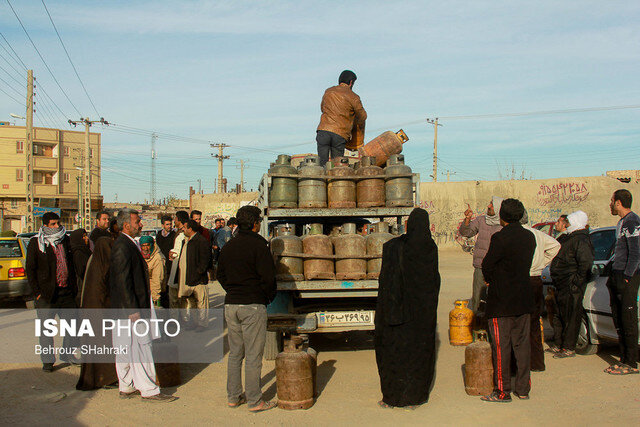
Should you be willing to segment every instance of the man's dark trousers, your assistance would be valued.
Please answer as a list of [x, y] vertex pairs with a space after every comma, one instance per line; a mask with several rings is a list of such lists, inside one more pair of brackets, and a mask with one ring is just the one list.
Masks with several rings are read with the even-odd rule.
[[324, 166], [329, 159], [329, 153], [332, 159], [343, 156], [345, 150], [346, 140], [342, 137], [332, 132], [321, 130], [319, 130], [316, 137], [318, 154], [319, 155], [320, 165]]
[[530, 342], [531, 314], [517, 316], [488, 318], [488, 330], [491, 342], [494, 370], [494, 388], [503, 397], [511, 393], [511, 357], [512, 349], [516, 360], [517, 368], [514, 392], [521, 396], [528, 396], [531, 387], [530, 378], [530, 362], [531, 346]]
[[[43, 322], [47, 319], [55, 319], [56, 315], [61, 319], [65, 319], [70, 320], [77, 317], [75, 309], [77, 308], [75, 299], [69, 289], [59, 287], [51, 302], [46, 301], [43, 297], [36, 300], [34, 304], [37, 311], [37, 317]], [[60, 359], [63, 360], [75, 357], [68, 353], [78, 342], [77, 338], [67, 335], [63, 338], [63, 347], [67, 354], [61, 355]], [[39, 344], [44, 350], [54, 346], [54, 338], [45, 336], [42, 333], [39, 339]], [[42, 363], [55, 363], [56, 358], [54, 354], [47, 354], [43, 351], [40, 356]]]
[[562, 328], [562, 333], [554, 336], [555, 345], [560, 348], [568, 350], [575, 351], [578, 336], [582, 320], [583, 308], [583, 300], [586, 287], [586, 283], [583, 283], [579, 286], [566, 282], [556, 285], [556, 295], [559, 315]]
[[531, 356], [531, 370], [540, 371], [545, 371], [544, 352], [540, 324], [541, 308], [544, 300], [543, 293], [543, 284], [540, 276], [531, 276], [530, 280], [534, 295], [534, 311], [531, 315], [530, 328]]
[[638, 356], [638, 315], [637, 300], [640, 283], [640, 274], [636, 274], [626, 283], [623, 271], [614, 270], [607, 283], [610, 295], [610, 300], [613, 319], [619, 337], [620, 357], [621, 362], [633, 368], [637, 368]]

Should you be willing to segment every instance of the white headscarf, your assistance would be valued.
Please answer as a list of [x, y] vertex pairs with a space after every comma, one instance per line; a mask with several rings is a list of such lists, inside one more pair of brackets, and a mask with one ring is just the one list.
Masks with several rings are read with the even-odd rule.
[[44, 253], [47, 245], [51, 245], [54, 247], [61, 243], [66, 234], [66, 230], [63, 225], [57, 228], [53, 228], [42, 226], [37, 234], [37, 238], [40, 251]]
[[500, 220], [499, 213], [501, 205], [504, 199], [493, 195], [492, 200], [492, 204], [494, 208], [494, 215], [491, 216], [487, 215], [485, 217], [485, 221], [487, 225], [491, 226], [500, 225]]
[[570, 225], [567, 228], [567, 233], [572, 233], [572, 232], [586, 228], [588, 222], [588, 218], [587, 214], [583, 211], [579, 210], [568, 215], [567, 219]]

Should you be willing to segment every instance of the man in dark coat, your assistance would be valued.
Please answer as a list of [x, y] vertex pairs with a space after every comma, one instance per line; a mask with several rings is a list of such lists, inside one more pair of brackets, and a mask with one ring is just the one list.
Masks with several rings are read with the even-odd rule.
[[[142, 225], [138, 212], [132, 209], [123, 209], [118, 213], [117, 220], [121, 233], [115, 241], [112, 249], [109, 275], [111, 304], [112, 308], [123, 310], [132, 323], [140, 319], [148, 318], [151, 301], [147, 266], [134, 238], [140, 235]], [[131, 398], [140, 392], [143, 400], [166, 402], [175, 400], [174, 396], [163, 394], [156, 383], [156, 374], [152, 353], [151, 336], [141, 337], [129, 330], [115, 329], [113, 336], [114, 347], [126, 346], [126, 354], [116, 354], [116, 364], [121, 398]], [[127, 319], [120, 319], [121, 323]]]
[[434, 376], [436, 357], [436, 340], [437, 310], [440, 285], [440, 277], [438, 267], [438, 249], [431, 236], [428, 213], [423, 209], [415, 208], [410, 215], [407, 224], [407, 234], [384, 243], [375, 320], [375, 351], [383, 398], [378, 404], [382, 407], [413, 407], [426, 403], [429, 397]]
[[528, 399], [531, 386], [530, 381], [530, 328], [531, 314], [534, 310], [534, 296], [530, 281], [530, 270], [536, 246], [535, 237], [531, 232], [523, 228], [520, 223], [525, 211], [521, 201], [514, 199], [505, 199], [502, 204], [499, 212], [502, 229], [491, 237], [489, 249], [482, 262], [482, 273], [488, 285], [487, 294], [486, 314], [492, 350], [494, 370], [494, 392], [481, 400], [492, 402], [511, 402], [511, 354], [513, 350], [517, 365], [516, 379], [514, 394], [520, 399]]
[[575, 357], [575, 350], [583, 313], [583, 300], [586, 286], [590, 279], [594, 256], [594, 251], [587, 228], [588, 222], [587, 214], [582, 211], [577, 211], [568, 215], [566, 221], [568, 225], [566, 230], [568, 234], [561, 241], [561, 249], [551, 264], [550, 272], [556, 292], [556, 297], [558, 308], [556, 327], [560, 325], [561, 329], [554, 333], [555, 345], [551, 346], [549, 350], [554, 353], [554, 358], [560, 358]]
[[[70, 319], [74, 317], [74, 310], [76, 306], [75, 298], [77, 291], [76, 277], [70, 243], [64, 227], [59, 224], [60, 219], [58, 215], [52, 212], [47, 212], [42, 217], [43, 225], [36, 236], [32, 237], [27, 247], [26, 266], [27, 279], [33, 293], [38, 318], [42, 321], [49, 319], [55, 319], [56, 315], [62, 319]], [[41, 357], [44, 372], [52, 372], [56, 356], [52, 353], [46, 354], [42, 352]], [[54, 342], [53, 338], [41, 335], [38, 342], [43, 349], [53, 348]], [[63, 341], [63, 347], [69, 352], [77, 341], [73, 338], [66, 334]], [[79, 363], [75, 357], [66, 352], [61, 357], [62, 361], [75, 364]]]
[[[263, 400], [261, 389], [261, 379], [262, 359], [266, 338], [267, 316], [266, 306], [276, 297], [275, 265], [267, 241], [257, 233], [262, 220], [260, 209], [254, 206], [244, 206], [239, 209], [236, 215], [240, 229], [238, 236], [228, 242], [220, 252], [217, 278], [226, 292], [225, 301], [225, 319], [227, 323], [229, 348], [227, 386], [228, 406], [236, 407], [247, 401], [250, 411], [257, 412], [275, 408], [275, 403]], [[241, 371], [243, 358], [245, 362], [245, 394], [242, 393]]]
[[[165, 282], [168, 282], [171, 270], [172, 261], [169, 253], [174, 246], [177, 233], [173, 228], [172, 217], [169, 215], [163, 215], [161, 219], [162, 229], [158, 231], [155, 237], [155, 242], [163, 255], [165, 259]], [[169, 309], [170, 305], [168, 291], [166, 290], [161, 293], [160, 299], [162, 306]]]
[[109, 227], [110, 221], [110, 214], [105, 211], [99, 211], [96, 215], [96, 226], [91, 232], [89, 237], [90, 237], [91, 242], [95, 243], [98, 239], [98, 238], [108, 236], [110, 235]]

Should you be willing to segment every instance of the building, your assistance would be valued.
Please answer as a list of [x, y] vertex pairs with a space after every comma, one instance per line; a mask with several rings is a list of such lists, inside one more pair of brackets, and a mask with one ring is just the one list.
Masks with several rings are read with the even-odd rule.
[[[81, 190], [85, 141], [84, 131], [63, 130], [33, 127], [33, 164], [35, 229], [40, 228], [42, 212], [52, 210], [60, 214], [62, 224], [69, 230], [77, 227], [75, 217], [78, 212], [79, 194]], [[13, 230], [20, 233], [26, 228], [26, 155], [24, 149], [26, 142], [26, 130], [24, 126], [12, 126], [5, 122], [0, 127], [0, 223], [3, 230]], [[92, 199], [92, 212], [102, 209], [101, 180], [101, 135], [97, 133], [90, 133], [90, 150], [92, 183], [91, 187]]]
[[617, 179], [622, 182], [628, 183], [632, 182], [636, 183], [640, 182], [640, 170], [616, 170], [612, 171], [607, 171], [605, 175]]

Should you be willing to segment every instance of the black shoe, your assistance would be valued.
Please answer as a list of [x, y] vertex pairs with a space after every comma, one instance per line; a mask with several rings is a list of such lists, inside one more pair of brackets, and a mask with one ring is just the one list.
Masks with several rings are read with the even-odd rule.
[[43, 363], [43, 365], [42, 370], [45, 372], [49, 372], [49, 373], [54, 371], [54, 364], [52, 363]]
[[544, 372], [546, 368], [540, 368], [542, 369], [535, 368], [531, 368], [530, 371], [533, 372]]
[[529, 400], [530, 398], [528, 394], [526, 395], [521, 395], [515, 392], [513, 393], [518, 399], [523, 400]]
[[504, 403], [508, 403], [512, 401], [510, 394], [505, 393], [498, 391], [494, 391], [489, 395], [481, 397], [482, 402], [483, 401], [491, 402]]

